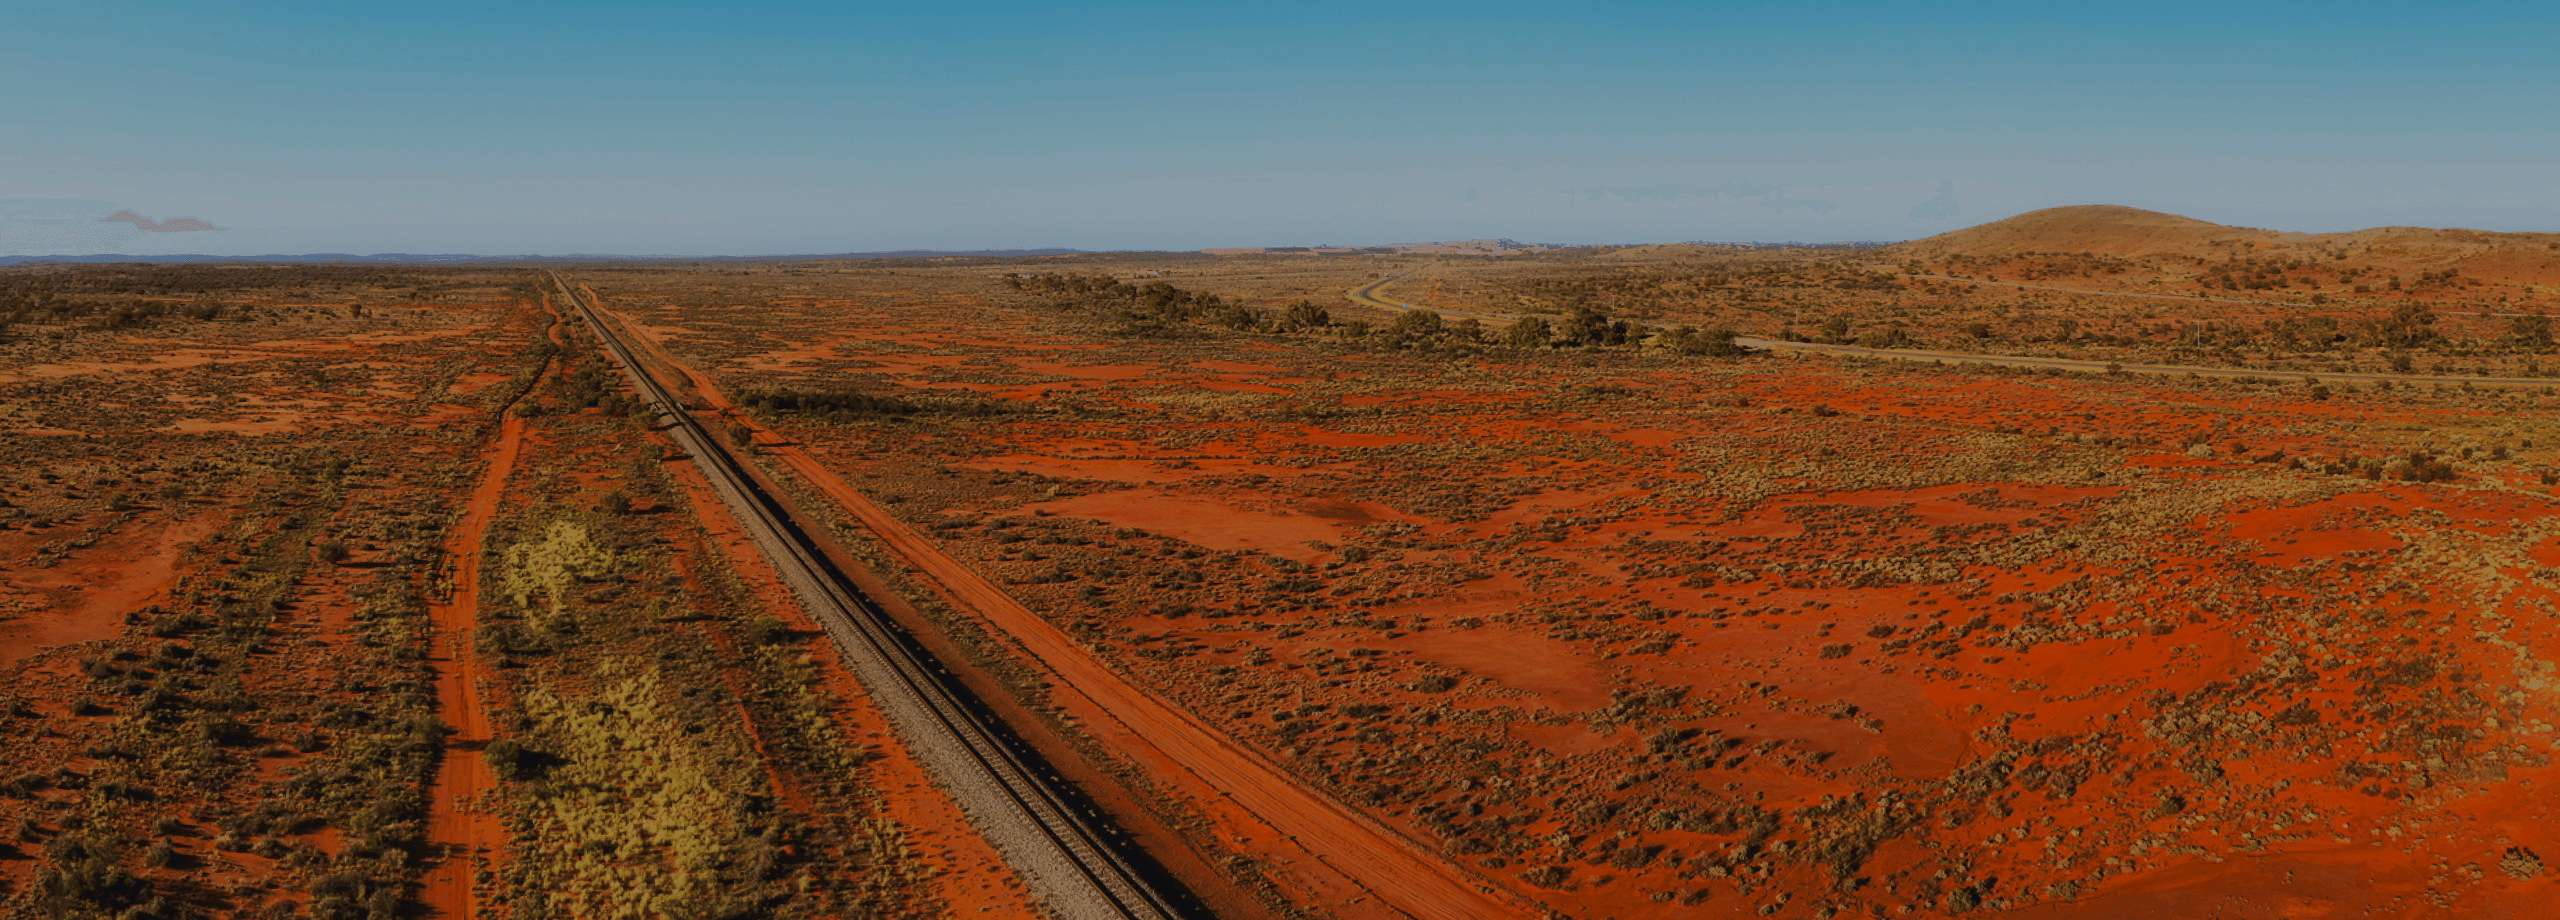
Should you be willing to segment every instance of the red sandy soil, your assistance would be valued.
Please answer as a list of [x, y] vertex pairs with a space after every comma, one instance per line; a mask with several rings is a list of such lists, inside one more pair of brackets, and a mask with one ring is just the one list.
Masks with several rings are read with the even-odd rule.
[[492, 737], [484, 701], [479, 696], [480, 669], [471, 646], [470, 633], [479, 622], [478, 601], [483, 538], [522, 443], [523, 420], [509, 416], [501, 425], [487, 455], [487, 469], [465, 503], [446, 546], [449, 569], [440, 581], [442, 598], [429, 602], [430, 619], [436, 629], [428, 658], [435, 672], [438, 707], [452, 733], [445, 740], [430, 790], [428, 841], [442, 853], [427, 869], [422, 882], [422, 899], [442, 916], [467, 919], [480, 916], [474, 870], [502, 853], [506, 833], [481, 796], [497, 787], [495, 776], [479, 754]]
[[147, 360], [122, 362], [88, 361], [35, 364], [0, 372], [0, 381], [132, 373], [192, 368], [201, 366], [250, 363], [277, 358], [299, 358], [315, 355], [358, 352], [385, 344], [418, 342], [441, 338], [475, 334], [487, 330], [487, 324], [470, 324], [417, 333], [353, 333], [340, 338], [317, 340], [278, 340], [258, 342], [253, 346], [214, 349], [181, 347], [159, 350], [151, 340], [139, 340], [134, 345], [154, 352]]
[[1029, 506], [1022, 510], [1031, 514], [1059, 514], [1093, 519], [1177, 537], [1206, 548], [1225, 550], [1255, 550], [1303, 562], [1313, 562], [1325, 556], [1316, 546], [1341, 538], [1350, 525], [1311, 514], [1258, 512], [1207, 499], [1170, 495], [1145, 488], [1098, 493]]
[[128, 528], [132, 531], [83, 554], [77, 561], [44, 568], [20, 568], [0, 574], [0, 611], [14, 609], [16, 614], [0, 621], [0, 667], [10, 667], [53, 648], [112, 638], [123, 633], [125, 612], [165, 599], [177, 575], [183, 546], [212, 532], [221, 523], [209, 516]]
[[[795, 306], [826, 321], [837, 355], [777, 379], [749, 370], [763, 333], [706, 331], [666, 308], [617, 308], [696, 331], [678, 347], [705, 396], [781, 385], [911, 395], [959, 387], [1004, 396], [1012, 414], [872, 420], [769, 414], [761, 454], [810, 483], [1057, 676], [1057, 704], [1195, 808], [1300, 903], [1332, 905], [1360, 892], [1428, 911], [1440, 895], [1349, 884], [1251, 820], [1270, 801], [1200, 802], [1232, 788], [1200, 763], [1262, 766], [1383, 846], [1421, 840], [1464, 886], [1478, 871], [1508, 898], [1574, 916], [2535, 916], [2553, 881], [2539, 785], [2552, 781], [2549, 620], [2560, 517], [2540, 476], [2558, 461], [2550, 395], [2269, 386], [1771, 359], [1696, 361], [1590, 352], [1455, 358], [1214, 333], [1174, 342], [1107, 337], [1064, 316], [897, 296]], [[2365, 479], [2330, 467], [2425, 447], [2457, 460], [2450, 484]], [[1244, 365], [1280, 398], [1219, 390]], [[1165, 748], [1186, 721], [1219, 747]]]
[[[524, 441], [524, 421], [510, 412], [504, 416], [485, 455], [485, 470], [464, 503], [444, 549], [447, 564], [437, 584], [442, 596], [429, 600], [429, 618], [434, 630], [428, 660], [435, 677], [438, 709], [450, 732], [442, 746], [429, 790], [428, 843], [441, 849], [423, 874], [421, 896], [434, 912], [460, 920], [476, 920], [480, 915], [477, 876], [503, 855], [506, 832], [483, 796], [497, 788], [496, 776], [480, 755], [494, 736], [480, 685], [485, 678], [470, 639], [480, 621], [478, 605], [485, 534], [496, 513]], [[500, 375], [479, 373], [464, 392], [487, 385]], [[555, 318], [544, 334], [556, 347], [561, 341]]]
[[[252, 916], [313, 906], [312, 882], [334, 874], [352, 902], [395, 903], [417, 876], [398, 851], [414, 839], [424, 763], [406, 730], [429, 711], [417, 637], [425, 618], [407, 600], [443, 530], [441, 487], [463, 478], [477, 437], [438, 430], [443, 420], [474, 426], [491, 420], [486, 399], [449, 400], [433, 383], [457, 375], [506, 380], [523, 367], [529, 327], [494, 284], [460, 307], [375, 312], [293, 309], [249, 293], [254, 321], [203, 322], [171, 316], [106, 325], [72, 314], [0, 339], [0, 571], [0, 677], [8, 787], [0, 792], [0, 815], [16, 827], [0, 864], [0, 914], [114, 916], [127, 911]], [[40, 873], [74, 870], [83, 844], [132, 874], [89, 889], [35, 884]], [[132, 271], [129, 267], [42, 273], [76, 294], [87, 276]]]

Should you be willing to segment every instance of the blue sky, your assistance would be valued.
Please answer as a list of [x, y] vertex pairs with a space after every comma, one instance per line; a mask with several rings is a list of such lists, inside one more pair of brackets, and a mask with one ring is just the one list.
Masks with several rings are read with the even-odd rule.
[[1060, 246], [1091, 249], [1376, 243], [1492, 237], [1548, 242], [1908, 239], [2051, 205], [2115, 202], [2247, 226], [2318, 231], [2397, 225], [2560, 230], [2559, 13], [2552, 4], [1652, 4], [1622, 3], [943, 5], [178, 4], [82, 2], [16, 8], [0, 40], [0, 200], [86, 201], [212, 222], [222, 232], [142, 233], [119, 252], [386, 252], [742, 254]]

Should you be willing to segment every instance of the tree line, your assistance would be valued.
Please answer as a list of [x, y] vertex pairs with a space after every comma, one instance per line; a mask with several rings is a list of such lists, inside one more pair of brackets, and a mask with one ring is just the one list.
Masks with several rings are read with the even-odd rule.
[[1187, 291], [1163, 281], [1135, 284], [1104, 275], [1045, 274], [1005, 278], [1009, 288], [1037, 296], [1050, 307], [1093, 313], [1121, 321], [1121, 334], [1159, 338], [1183, 337], [1197, 324], [1222, 326], [1235, 331], [1274, 334], [1319, 334], [1387, 350], [1446, 350], [1470, 352], [1493, 348], [1529, 349], [1660, 348], [1691, 355], [1732, 356], [1743, 353], [1731, 329], [1699, 329], [1685, 325], [1665, 330], [1613, 317], [1585, 303], [1558, 317], [1524, 316], [1496, 328], [1472, 317], [1452, 321], [1431, 310], [1406, 310], [1384, 324], [1358, 319], [1336, 322], [1328, 310], [1302, 298], [1276, 310], [1228, 300], [1215, 294]]
[[1051, 306], [1101, 314], [1122, 321], [1124, 334], [1161, 338], [1180, 337], [1192, 323], [1207, 322], [1239, 331], [1282, 333], [1325, 330], [1334, 325], [1328, 310], [1302, 299], [1276, 311], [1227, 300], [1215, 294], [1187, 291], [1162, 281], [1134, 284], [1106, 275], [1044, 274], [1033, 276], [1012, 276], [1004, 280], [1011, 289], [1041, 296]]

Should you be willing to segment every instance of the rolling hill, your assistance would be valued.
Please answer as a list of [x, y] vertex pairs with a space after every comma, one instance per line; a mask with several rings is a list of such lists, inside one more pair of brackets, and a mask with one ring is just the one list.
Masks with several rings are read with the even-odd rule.
[[2110, 204], [2045, 209], [1884, 248], [1880, 254], [1925, 272], [1991, 280], [2044, 283], [2104, 290], [2141, 290], [2175, 293], [2289, 290], [2297, 294], [2362, 295], [2477, 302], [2544, 302], [2560, 289], [2560, 233], [2393, 227], [2329, 233], [2289, 232], [2221, 225], [2177, 215]]

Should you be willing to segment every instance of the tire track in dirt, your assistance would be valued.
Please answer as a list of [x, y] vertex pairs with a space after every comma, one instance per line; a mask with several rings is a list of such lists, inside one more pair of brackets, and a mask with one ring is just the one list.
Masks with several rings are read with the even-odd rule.
[[[1051, 696], [1101, 742], [1130, 758], [1216, 821], [1222, 836], [1256, 839], [1268, 850], [1301, 854], [1277, 859], [1308, 893], [1342, 917], [1482, 918], [1539, 916], [1546, 913], [1428, 852], [1418, 843], [1299, 783], [1287, 771], [1110, 669], [1070, 636], [870, 502], [809, 454], [741, 416], [737, 419], [754, 431], [761, 454], [780, 461], [873, 532], [883, 545], [935, 583], [956, 608], [970, 611], [1008, 637], [1057, 677]], [[601, 311], [623, 326], [659, 364], [681, 377], [706, 405], [729, 414], [735, 407], [712, 381], [677, 361], [646, 328], [610, 311]]]
[[427, 660], [435, 675], [438, 707], [449, 727], [430, 788], [427, 838], [439, 855], [423, 877], [422, 899], [440, 916], [465, 920], [479, 917], [474, 871], [477, 855], [500, 851], [505, 835], [496, 817], [481, 810], [480, 796], [496, 787], [493, 772], [478, 755], [491, 738], [487, 714], [478, 692], [479, 667], [470, 648], [470, 634], [478, 619], [477, 601], [482, 540], [521, 446], [523, 421], [510, 415], [502, 421], [482, 479], [465, 504], [464, 513], [444, 547], [452, 569], [438, 586], [445, 596], [428, 604], [433, 631]]
[[[421, 899], [434, 915], [459, 920], [477, 920], [480, 914], [475, 875], [481, 857], [494, 861], [503, 850], [506, 835], [497, 817], [485, 811], [482, 797], [496, 788], [495, 774], [479, 755], [493, 736], [479, 688], [480, 668], [471, 647], [471, 632], [477, 623], [482, 543], [523, 442], [523, 421], [513, 414], [514, 400], [498, 409], [500, 423], [486, 455], [486, 467], [442, 549], [451, 566], [442, 578], [432, 580], [428, 610], [432, 630], [426, 662], [435, 676], [438, 709], [448, 728], [429, 787], [426, 837], [435, 854], [422, 877]], [[559, 318], [554, 312], [544, 335], [558, 346]], [[549, 374], [551, 360], [535, 370], [534, 384]]]

